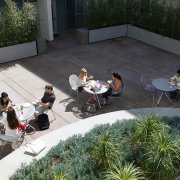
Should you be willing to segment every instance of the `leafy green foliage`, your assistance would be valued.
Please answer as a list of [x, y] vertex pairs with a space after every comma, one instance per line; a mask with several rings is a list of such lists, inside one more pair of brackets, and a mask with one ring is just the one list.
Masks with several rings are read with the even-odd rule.
[[123, 166], [122, 162], [117, 160], [116, 162], [112, 162], [109, 164], [109, 168], [105, 174], [104, 178], [107, 180], [113, 180], [111, 179], [116, 180], [142, 180], [146, 179], [143, 174], [143, 172], [139, 169], [141, 168], [136, 167], [132, 164], [125, 163]]
[[10, 0], [5, 0], [6, 4], [4, 8], [0, 12], [0, 47], [10, 46], [13, 45], [21, 43], [29, 42], [35, 40], [37, 35], [37, 20], [36, 11], [34, 6], [28, 3], [23, 3], [22, 9], [19, 9], [14, 1]]
[[45, 157], [37, 161], [33, 161], [30, 165], [23, 165], [9, 180], [17, 180], [26, 179], [39, 180], [52, 179], [73, 180], [78, 179], [83, 180], [106, 179], [138, 180], [139, 179], [155, 179], [160, 180], [177, 179], [180, 174], [180, 143], [179, 139], [180, 129], [180, 118], [178, 117], [171, 118], [163, 117], [162, 119], [153, 116], [149, 117], [145, 117], [134, 120], [130, 120], [118, 121], [111, 125], [107, 124], [96, 127], [84, 135], [76, 135], [66, 140], [61, 142], [50, 150]]
[[89, 29], [96, 29], [105, 27], [118, 25], [125, 24], [132, 24], [138, 27], [140, 27], [153, 32], [166, 36], [180, 40], [180, 4], [174, 7], [170, 4], [166, 4], [165, 1], [159, 0], [88, 0], [88, 4], [86, 10], [86, 27]]

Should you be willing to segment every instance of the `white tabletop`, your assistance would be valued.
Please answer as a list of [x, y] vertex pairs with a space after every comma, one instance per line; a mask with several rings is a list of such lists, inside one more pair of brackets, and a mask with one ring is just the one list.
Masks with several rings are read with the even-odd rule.
[[25, 121], [30, 120], [32, 119], [34, 115], [35, 109], [34, 105], [30, 103], [21, 103], [23, 104], [18, 104], [15, 106], [14, 107], [14, 108], [16, 112], [16, 114], [20, 121]]
[[[92, 80], [90, 83], [83, 87], [85, 91], [91, 94], [102, 94], [108, 91], [109, 87], [108, 83], [104, 81]], [[95, 89], [94, 87], [93, 89], [91, 85], [92, 83], [96, 85]]]
[[164, 78], [156, 78], [158, 79], [153, 79], [152, 82], [153, 85], [156, 89], [167, 92], [169, 91], [173, 91], [177, 89], [177, 86], [175, 85], [171, 85], [173, 84], [169, 83], [169, 80]]

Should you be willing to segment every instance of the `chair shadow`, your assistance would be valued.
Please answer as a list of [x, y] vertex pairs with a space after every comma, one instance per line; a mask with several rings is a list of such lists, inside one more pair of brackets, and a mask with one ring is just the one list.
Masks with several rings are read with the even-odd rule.
[[1, 154], [0, 155], [0, 160], [4, 158], [6, 156], [13, 152], [16, 148], [13, 148], [11, 144], [5, 144], [3, 147], [3, 151], [1, 150], [2, 148], [2, 144], [0, 147]]

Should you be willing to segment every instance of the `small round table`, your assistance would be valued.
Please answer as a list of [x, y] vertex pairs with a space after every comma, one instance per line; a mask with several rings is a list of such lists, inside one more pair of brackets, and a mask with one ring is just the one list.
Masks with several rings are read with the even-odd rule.
[[17, 105], [13, 107], [15, 109], [17, 117], [18, 117], [20, 121], [24, 122], [24, 121], [26, 122], [30, 120], [34, 117], [35, 109], [34, 105], [30, 103], [24, 103], [20, 104], [17, 104]]
[[160, 97], [159, 98], [157, 102], [158, 106], [160, 102], [163, 95], [164, 95], [168, 98], [171, 103], [172, 101], [168, 95], [167, 92], [169, 92], [173, 91], [177, 89], [177, 86], [176, 85], [172, 85], [170, 82], [169, 84], [169, 80], [164, 78], [159, 78], [152, 80], [152, 83], [155, 88], [161, 91]]
[[[107, 82], [103, 81], [95, 80], [93, 80], [85, 86], [83, 87], [85, 91], [89, 93], [90, 94], [91, 94], [95, 95], [99, 106], [101, 109], [101, 105], [98, 97], [99, 94], [102, 94], [108, 91], [109, 87], [109, 84]], [[93, 86], [95, 86], [93, 89], [92, 84], [93, 82]], [[88, 101], [92, 100], [90, 99], [92, 98], [88, 99]]]

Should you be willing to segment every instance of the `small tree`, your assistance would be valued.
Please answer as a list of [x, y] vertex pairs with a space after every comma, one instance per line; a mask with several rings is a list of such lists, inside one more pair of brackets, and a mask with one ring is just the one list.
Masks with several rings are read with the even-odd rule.
[[2, 47], [9, 46], [21, 43], [29, 42], [36, 39], [37, 31], [37, 22], [36, 11], [34, 6], [28, 3], [23, 3], [23, 5], [22, 9], [19, 9], [14, 1], [10, 0], [5, 0], [5, 7], [4, 9], [0, 11], [0, 47]]

